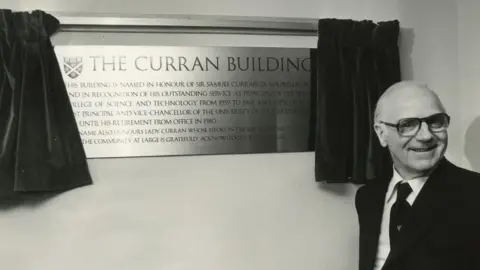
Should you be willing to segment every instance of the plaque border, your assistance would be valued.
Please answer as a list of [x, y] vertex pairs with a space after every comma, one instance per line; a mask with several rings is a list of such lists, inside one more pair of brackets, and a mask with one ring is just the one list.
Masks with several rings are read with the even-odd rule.
[[305, 36], [317, 36], [318, 28], [318, 19], [298, 18], [256, 17], [230, 16], [177, 15], [149, 15], [135, 16], [123, 14], [101, 14], [57, 12], [49, 12], [61, 22], [60, 31], [67, 32], [115, 32], [170, 33], [239, 34], [268, 35]]

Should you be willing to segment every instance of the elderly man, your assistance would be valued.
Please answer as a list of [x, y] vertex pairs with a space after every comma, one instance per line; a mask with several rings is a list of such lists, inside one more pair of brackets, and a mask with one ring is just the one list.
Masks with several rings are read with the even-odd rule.
[[358, 190], [355, 201], [360, 227], [360, 270], [480, 270], [480, 175], [456, 166], [448, 161], [444, 156], [448, 143], [448, 132], [450, 118], [437, 95], [425, 85], [405, 80], [388, 88], [378, 101], [375, 115], [374, 128], [381, 145], [388, 148], [393, 161], [392, 174], [384, 179], [378, 179], [372, 184], [363, 186]]

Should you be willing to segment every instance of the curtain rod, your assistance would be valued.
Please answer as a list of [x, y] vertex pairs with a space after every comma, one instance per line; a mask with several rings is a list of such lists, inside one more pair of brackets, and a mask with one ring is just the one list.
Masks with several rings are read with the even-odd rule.
[[60, 31], [67, 32], [117, 32], [140, 33], [190, 33], [213, 34], [241, 34], [264, 35], [316, 36], [318, 19], [284, 18], [260, 17], [220, 16], [214, 16], [196, 15], [192, 16], [184, 15], [139, 15], [135, 16], [123, 14], [58, 13], [52, 12], [48, 12], [59, 20], [61, 24]]

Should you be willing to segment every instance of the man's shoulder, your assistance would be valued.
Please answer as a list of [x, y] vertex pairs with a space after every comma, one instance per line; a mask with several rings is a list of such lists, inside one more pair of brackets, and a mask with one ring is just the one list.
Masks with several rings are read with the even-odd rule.
[[357, 190], [357, 194], [369, 193], [373, 192], [374, 193], [378, 192], [379, 190], [386, 189], [386, 188], [390, 182], [391, 178], [390, 174], [389, 176], [379, 177], [377, 177], [368, 181], [368, 183], [364, 184]]
[[355, 200], [357, 204], [369, 199], [381, 192], [382, 186], [385, 184], [384, 179], [375, 179], [370, 181], [370, 183], [362, 185], [362, 186], [358, 188], [355, 196]]
[[362, 206], [364, 203], [366, 196], [365, 194], [368, 192], [368, 186], [366, 185], [362, 185], [362, 186], [358, 188], [356, 193], [355, 196], [355, 206], [358, 214], [360, 214], [362, 207]]
[[467, 169], [451, 163], [449, 167], [450, 173], [454, 179], [451, 179], [469, 189], [473, 188], [480, 187], [480, 173], [477, 172], [472, 170]]
[[366, 196], [367, 193], [371, 192], [371, 186], [367, 184], [364, 184], [358, 188], [356, 192], [356, 196], [355, 196], [357, 201], [363, 197]]
[[480, 191], [480, 173], [455, 165], [453, 163], [449, 166], [450, 182], [455, 186], [460, 189], [454, 189], [461, 192], [460, 196], [461, 196], [463, 200], [467, 200], [469, 204], [472, 203], [480, 208], [480, 196], [477, 195]]

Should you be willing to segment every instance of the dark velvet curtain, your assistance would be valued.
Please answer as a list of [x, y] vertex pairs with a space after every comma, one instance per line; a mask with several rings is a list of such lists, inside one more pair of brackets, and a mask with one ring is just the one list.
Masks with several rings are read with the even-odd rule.
[[59, 20], [42, 11], [26, 12], [13, 12], [9, 10], [0, 10], [0, 194], [60, 192], [93, 183], [87, 166], [86, 157], [62, 75], [50, 38], [59, 28]]
[[318, 26], [318, 39], [316, 69], [316, 99], [315, 110], [316, 114], [315, 159], [315, 173], [316, 181], [323, 181], [331, 183], [347, 183], [366, 184], [376, 178], [386, 174], [392, 170], [391, 160], [387, 150], [381, 147], [373, 128], [373, 114], [377, 100], [388, 87], [399, 81], [401, 77], [398, 45], [399, 31], [399, 21], [380, 22], [333, 19], [320, 19]]

